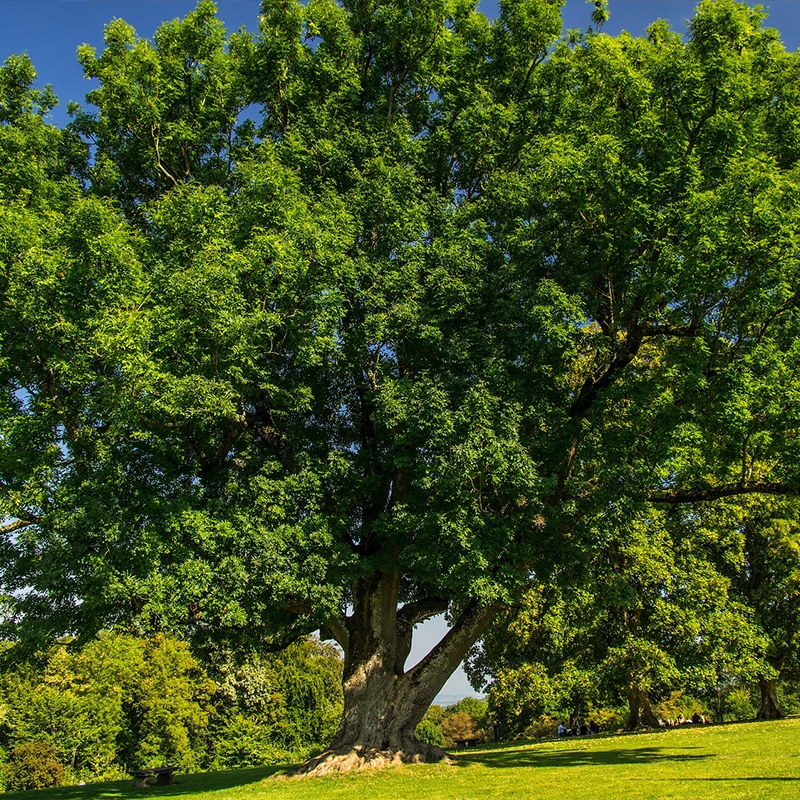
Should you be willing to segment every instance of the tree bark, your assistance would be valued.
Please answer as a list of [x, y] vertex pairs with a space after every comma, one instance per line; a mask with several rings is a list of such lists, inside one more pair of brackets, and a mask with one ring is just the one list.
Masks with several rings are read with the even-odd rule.
[[761, 695], [761, 704], [757, 714], [757, 719], [780, 719], [786, 717], [786, 714], [781, 707], [777, 695], [777, 679], [767, 679], [760, 676], [759, 684]]
[[360, 581], [354, 588], [353, 614], [345, 620], [346, 635], [340, 643], [345, 651], [343, 675], [344, 711], [338, 730], [326, 751], [302, 765], [296, 774], [323, 774], [400, 763], [439, 761], [447, 756], [442, 749], [420, 741], [415, 736], [415, 730], [428, 707], [499, 607], [470, 603], [465, 607], [441, 642], [418, 664], [407, 672], [403, 669], [410, 650], [413, 625], [444, 610], [444, 601], [432, 599], [398, 608], [399, 574], [383, 574]]
[[659, 722], [651, 708], [648, 692], [636, 686], [628, 688], [629, 717], [625, 727], [628, 730], [633, 730], [640, 727], [659, 728]]

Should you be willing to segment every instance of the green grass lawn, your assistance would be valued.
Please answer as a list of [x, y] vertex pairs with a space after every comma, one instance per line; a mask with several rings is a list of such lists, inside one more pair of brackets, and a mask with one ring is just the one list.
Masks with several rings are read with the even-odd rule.
[[625, 735], [609, 735], [525, 744], [516, 743], [459, 752], [454, 764], [418, 765], [352, 775], [310, 779], [281, 777], [281, 769], [267, 768], [176, 776], [176, 786], [134, 790], [130, 781], [5, 795], [49, 800], [191, 796], [191, 800], [312, 800], [349, 798], [457, 800], [495, 798], [556, 800], [560, 798], [619, 798], [641, 800], [648, 798], [800, 798], [800, 717], [783, 721], [724, 725]]

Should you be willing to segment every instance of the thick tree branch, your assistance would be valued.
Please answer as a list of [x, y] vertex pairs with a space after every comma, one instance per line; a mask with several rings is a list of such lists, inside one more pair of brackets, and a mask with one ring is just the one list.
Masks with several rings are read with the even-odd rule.
[[445, 611], [449, 605], [447, 601], [441, 598], [427, 598], [407, 603], [397, 611], [397, 656], [395, 666], [396, 675], [402, 674], [412, 646], [414, 625]]
[[150, 132], [154, 146], [156, 157], [156, 164], [159, 170], [175, 185], [179, 183], [178, 179], [166, 168], [162, 162], [160, 151], [160, 147], [159, 138], [155, 131], [155, 127], [151, 125]]
[[747, 494], [760, 494], [786, 496], [792, 496], [800, 494], [800, 487], [781, 483], [759, 482], [738, 482], [711, 486], [682, 489], [665, 490], [651, 493], [647, 495], [648, 502], [657, 503], [675, 504], [707, 501]]
[[569, 415], [573, 420], [579, 420], [585, 417], [603, 390], [609, 387], [616, 379], [619, 374], [637, 355], [643, 339], [643, 331], [638, 322], [638, 317], [645, 299], [639, 295], [632, 305], [627, 326], [625, 337], [621, 344], [617, 347], [613, 358], [606, 368], [596, 377], [592, 376], [587, 377], [570, 408]]
[[[623, 369], [631, 363], [637, 355], [645, 338], [660, 336], [695, 337], [700, 334], [699, 322], [684, 326], [676, 326], [663, 324], [643, 325], [637, 321], [645, 300], [642, 296], [638, 296], [631, 307], [625, 338], [621, 346], [617, 348], [614, 357], [605, 369], [598, 375], [588, 376], [572, 404], [569, 413], [571, 419], [578, 420], [585, 418], [602, 392], [613, 384]], [[579, 439], [577, 433], [571, 439], [555, 493], [550, 500], [552, 505], [563, 499], [565, 485], [578, 451]]]
[[397, 618], [399, 623], [407, 624], [412, 626], [447, 610], [448, 602], [446, 599], [437, 597], [429, 597], [404, 604], [398, 611]]
[[30, 526], [36, 524], [38, 520], [34, 518], [19, 518], [10, 522], [0, 525], [0, 535], [5, 535]]
[[[349, 651], [349, 634], [343, 617], [333, 617], [326, 620], [324, 624], [320, 625], [319, 632], [321, 639], [332, 639], [338, 643], [344, 652], [346, 658]], [[301, 617], [311, 617], [313, 613], [313, 607], [311, 601], [298, 598], [295, 598], [283, 604], [282, 611]]]
[[431, 650], [429, 654], [406, 674], [405, 678], [414, 686], [417, 702], [426, 706], [431, 703], [443, 684], [444, 680], [457, 668], [469, 649], [479, 637], [490, 620], [502, 607], [500, 604], [481, 605], [476, 601], [471, 601], [457, 619], [444, 638]]
[[349, 633], [343, 619], [333, 618], [327, 621], [320, 629], [320, 638], [326, 639], [331, 637], [342, 648], [345, 660], [347, 659], [349, 652]]

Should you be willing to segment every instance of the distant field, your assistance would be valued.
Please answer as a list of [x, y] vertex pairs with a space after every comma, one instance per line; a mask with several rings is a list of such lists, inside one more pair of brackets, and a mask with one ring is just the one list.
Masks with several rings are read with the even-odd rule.
[[193, 800], [279, 800], [365, 799], [388, 800], [482, 800], [492, 798], [557, 800], [561, 798], [622, 798], [631, 800], [681, 798], [800, 798], [800, 717], [784, 721], [689, 728], [652, 733], [612, 735], [525, 744], [514, 743], [459, 753], [454, 765], [419, 765], [348, 776], [316, 779], [281, 779], [279, 769], [267, 768], [177, 776], [177, 786], [134, 790], [131, 783], [119, 782], [5, 796], [41, 800], [70, 800], [104, 798], [189, 797]]

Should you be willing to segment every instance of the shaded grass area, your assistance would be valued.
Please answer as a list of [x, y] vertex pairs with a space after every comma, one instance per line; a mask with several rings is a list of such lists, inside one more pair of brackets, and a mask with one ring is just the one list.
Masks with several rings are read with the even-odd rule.
[[456, 754], [452, 764], [421, 765], [324, 778], [288, 778], [277, 767], [176, 776], [177, 785], [134, 790], [130, 781], [6, 795], [9, 799], [26, 797], [38, 800], [118, 800], [126, 798], [190, 797], [194, 800], [314, 800], [343, 798], [466, 800], [539, 798], [549, 800], [563, 795], [596, 798], [648, 799], [707, 798], [794, 798], [800, 796], [800, 718], [781, 721], [678, 729], [658, 732], [488, 746]]
[[261, 767], [217, 772], [176, 775], [174, 784], [169, 786], [154, 786], [138, 789], [133, 787], [133, 779], [80, 786], [70, 786], [46, 790], [8, 793], [1, 796], [5, 799], [12, 800], [92, 800], [104, 798], [119, 800], [125, 798], [158, 798], [191, 796], [200, 800], [205, 796], [217, 800], [230, 796], [231, 791], [244, 794], [248, 792], [257, 792], [260, 785], [270, 777], [285, 771], [285, 767]]

